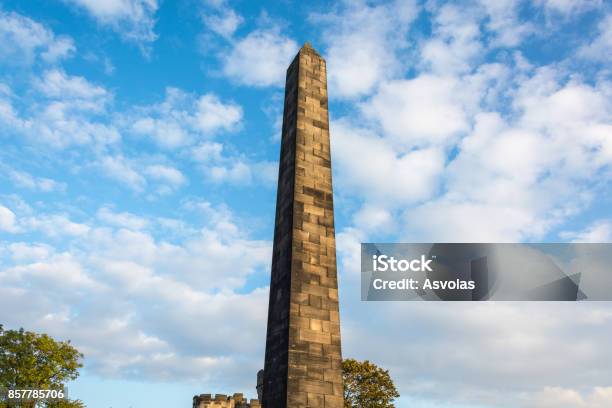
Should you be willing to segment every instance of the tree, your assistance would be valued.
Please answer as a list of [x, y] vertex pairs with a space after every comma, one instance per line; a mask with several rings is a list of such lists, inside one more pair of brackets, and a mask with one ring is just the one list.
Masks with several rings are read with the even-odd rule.
[[389, 374], [388, 370], [384, 370], [367, 360], [362, 362], [352, 359], [345, 359], [342, 364], [344, 387], [344, 408], [394, 408], [393, 402], [395, 398], [400, 396]]
[[[37, 389], [63, 389], [66, 382], [78, 378], [78, 369], [82, 367], [81, 359], [83, 355], [67, 341], [57, 341], [45, 334], [39, 334], [22, 330], [4, 330], [0, 324], [0, 387], [16, 389], [30, 388]], [[50, 401], [44, 404], [48, 407], [69, 408], [85, 407], [80, 401], [73, 401], [66, 400], [54, 402]], [[24, 407], [33, 407], [35, 404], [20, 404]]]

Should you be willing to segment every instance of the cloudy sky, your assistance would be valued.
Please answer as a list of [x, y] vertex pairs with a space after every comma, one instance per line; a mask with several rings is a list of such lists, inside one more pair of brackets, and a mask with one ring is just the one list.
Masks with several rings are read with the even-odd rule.
[[511, 0], [363, 2], [269, 2], [209, 0], [96, 0], [18, 1], [0, 0], [0, 322], [8, 328], [22, 327], [72, 341], [86, 356], [81, 378], [72, 384], [69, 392], [94, 408], [189, 406], [195, 392], [255, 393], [255, 373], [263, 364], [270, 259], [285, 69], [301, 45], [309, 40], [328, 61], [331, 127], [344, 356], [371, 360], [390, 370], [402, 395], [398, 408], [602, 408], [612, 406], [612, 305], [608, 303], [559, 304], [515, 303], [456, 304], [418, 303], [361, 303], [359, 287], [359, 242], [478, 241], [509, 242], [612, 241], [612, 7], [603, 0]]

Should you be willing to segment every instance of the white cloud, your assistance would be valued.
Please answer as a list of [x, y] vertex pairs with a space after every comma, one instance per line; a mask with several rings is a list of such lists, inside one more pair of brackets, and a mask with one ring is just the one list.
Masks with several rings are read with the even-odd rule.
[[[388, 369], [403, 397], [398, 405], [421, 402], [428, 405], [448, 405], [498, 407], [540, 408], [550, 401], [552, 406], [593, 407], [607, 406], [606, 393], [592, 386], [612, 381], [612, 372], [604, 361], [608, 359], [606, 346], [610, 331], [606, 327], [612, 315], [608, 306], [601, 304], [496, 304], [489, 302], [463, 305], [426, 302], [394, 302], [374, 304], [361, 302], [354, 295], [359, 292], [359, 244], [370, 239], [362, 231], [350, 227], [337, 234], [338, 259], [340, 275], [340, 294], [343, 325], [343, 356], [370, 360]], [[441, 211], [435, 214], [415, 215], [414, 219], [424, 218], [424, 222], [438, 223], [438, 217], [472, 220], [482, 219], [497, 223], [504, 216], [480, 211], [447, 214]], [[579, 395], [580, 405], [561, 405], [561, 388]], [[410, 315], [410, 330], [398, 322]], [[468, 228], [466, 240], [479, 236]], [[567, 355], [569, 359], [559, 359], [558, 355]], [[500, 234], [504, 239], [512, 236]], [[420, 240], [411, 235], [410, 240]]]
[[382, 206], [377, 206], [376, 204], [368, 203], [356, 212], [353, 217], [353, 223], [363, 231], [372, 232], [383, 232], [388, 234], [394, 231], [395, 222], [392, 212]]
[[13, 12], [8, 13], [0, 10], [0, 57], [4, 63], [19, 65], [24, 64], [33, 64], [37, 58], [41, 58], [45, 62], [52, 63], [72, 55], [76, 49], [73, 41], [70, 37], [62, 36], [56, 37], [52, 31], [41, 24], [29, 18]]
[[582, 231], [576, 232], [565, 232], [560, 235], [565, 239], [569, 239], [573, 242], [601, 243], [606, 242], [612, 242], [612, 221], [606, 220], [598, 220], [590, 225]]
[[406, 229], [403, 236], [416, 241], [447, 242], [518, 242], [531, 238], [540, 238], [550, 227], [548, 219], [539, 219], [530, 208], [522, 208], [518, 206], [506, 206], [502, 203], [495, 202], [491, 203], [465, 200], [454, 200], [450, 198], [443, 198], [406, 211], [405, 217]]
[[[194, 235], [183, 238], [180, 244], [169, 243], [162, 240], [158, 241], [147, 232], [120, 228], [116, 230], [99, 229], [93, 230], [89, 240], [85, 242], [96, 255], [96, 260], [104, 264], [110, 261], [134, 263], [150, 270], [141, 272], [147, 275], [154, 272], [169, 279], [178, 279], [197, 285], [202, 285], [208, 291], [221, 288], [227, 290], [241, 287], [245, 282], [246, 277], [256, 269], [269, 263], [269, 242], [248, 239], [246, 232], [242, 229], [232, 213], [226, 207], [216, 207], [206, 202], [188, 203], [187, 208], [200, 214], [204, 224]], [[120, 279], [139, 279], [137, 273]], [[175, 296], [171, 293], [163, 296]], [[114, 279], [120, 278], [119, 273]]]
[[239, 106], [232, 104], [225, 105], [214, 94], [206, 94], [199, 98], [197, 106], [197, 125], [203, 132], [213, 132], [219, 129], [230, 130], [238, 124], [242, 118], [242, 110]]
[[158, 35], [154, 32], [155, 24], [155, 14], [159, 6], [157, 0], [111, 0], [107, 1], [89, 0], [65, 0], [87, 10], [100, 24], [111, 27], [114, 31], [118, 32], [123, 39], [140, 44], [146, 48], [147, 44], [156, 40]]
[[89, 52], [84, 53], [83, 58], [90, 63], [103, 72], [108, 76], [112, 76], [116, 69], [111, 58], [101, 52], [87, 51]]
[[[267, 290], [256, 289], [244, 294], [235, 293], [245, 284], [248, 277], [268, 268], [271, 250], [269, 242], [251, 239], [236, 218], [225, 208], [203, 202], [190, 204], [188, 211], [197, 211], [203, 219], [202, 226], [173, 244], [136, 229], [150, 225], [140, 216], [103, 207], [98, 211], [98, 218], [104, 225], [87, 224], [89, 233], [73, 238], [64, 236], [61, 242], [70, 246], [70, 252], [57, 252], [47, 245], [18, 243], [3, 248], [9, 255], [0, 266], [0, 317], [7, 327], [19, 327], [27, 320], [29, 329], [48, 333], [57, 338], [70, 338], [75, 346], [86, 355], [86, 365], [89, 371], [102, 375], [134, 379], [157, 380], [180, 379], [219, 384], [217, 375], [224, 372], [223, 387], [250, 382], [251, 374], [245, 375], [245, 366], [256, 373], [260, 363], [265, 327]], [[46, 214], [36, 215], [37, 219], [56, 220], [64, 216]], [[255, 342], [243, 342], [244, 336], [263, 340]], [[23, 305], [17, 314], [10, 304]], [[225, 325], [228, 318], [234, 323], [230, 326]], [[14, 265], [4, 265], [10, 259]]]
[[25, 172], [12, 169], [6, 169], [7, 172], [12, 182], [19, 186], [32, 190], [44, 192], [63, 191], [67, 188], [65, 183], [58, 182], [52, 179], [43, 177], [37, 177]]
[[22, 223], [23, 229], [40, 231], [51, 237], [82, 237], [87, 235], [90, 231], [90, 227], [86, 224], [72, 221], [67, 215], [61, 214], [54, 214], [52, 215], [37, 215], [24, 218]]
[[370, 6], [363, 2], [347, 2], [336, 11], [326, 14], [313, 14], [310, 19], [323, 26], [323, 39], [327, 46], [326, 55], [328, 68], [330, 93], [337, 97], [356, 97], [367, 94], [381, 81], [399, 72], [402, 64], [396, 52], [407, 45], [406, 35], [412, 22], [418, 13], [418, 7], [415, 1], [398, 1], [388, 4]]
[[244, 162], [238, 161], [227, 165], [227, 167], [216, 165], [209, 167], [205, 170], [207, 177], [218, 183], [224, 182], [228, 182], [242, 184], [249, 184], [251, 181], [251, 171], [248, 165]]
[[[26, 126], [24, 130], [32, 142], [43, 142], [54, 148], [63, 149], [74, 146], [88, 146], [97, 147], [115, 144], [120, 141], [121, 137], [117, 130], [113, 127], [91, 120], [89, 115], [80, 112], [79, 104], [66, 103], [62, 101], [50, 101], [48, 105], [44, 106], [32, 117], [27, 119]], [[35, 135], [39, 137], [34, 139]]]
[[171, 148], [180, 146], [187, 143], [188, 137], [179, 123], [172, 121], [167, 121], [150, 117], [144, 117], [136, 120], [132, 125], [132, 130], [135, 134], [151, 136], [159, 145]]
[[[536, 392], [553, 386], [567, 389], [592, 390], [594, 385], [610, 383], [612, 372], [603, 360], [611, 358], [606, 346], [610, 331], [591, 318], [593, 314], [609, 314], [610, 307], [602, 304], [551, 304], [537, 303], [507, 304], [490, 302], [458, 304], [449, 304], [442, 302], [387, 302], [383, 304], [364, 303], [352, 297], [359, 289], [358, 271], [353, 271], [357, 278], [342, 276], [340, 298], [343, 302], [343, 355], [361, 359], [368, 359], [388, 369], [402, 395], [410, 397], [400, 401], [420, 400], [434, 406], [465, 406], [539, 408]], [[405, 325], [397, 324], [410, 315], [410, 331]], [[352, 265], [360, 264], [357, 258]], [[608, 400], [602, 399], [603, 407]], [[605, 325], [611, 320], [607, 316]]]
[[198, 96], [184, 92], [176, 88], [167, 88], [165, 100], [158, 104], [139, 107], [124, 120], [134, 134], [152, 137], [158, 145], [167, 148], [175, 148], [194, 143], [203, 138], [209, 138], [220, 132], [230, 132], [236, 130], [240, 125], [243, 115], [242, 107], [231, 102], [224, 103], [215, 95], [210, 93]]
[[42, 59], [47, 62], [52, 62], [57, 61], [61, 59], [66, 58], [74, 54], [76, 50], [76, 48], [71, 38], [64, 37], [60, 37], [56, 41], [49, 45], [48, 49], [41, 54]]
[[445, 4], [435, 11], [435, 15], [433, 23], [433, 35], [423, 43], [421, 50], [422, 65], [436, 73], [443, 74], [453, 74], [469, 72], [473, 67], [475, 62], [482, 59], [484, 49], [479, 24], [477, 10], [461, 7], [455, 4]]
[[108, 104], [112, 97], [106, 89], [90, 82], [85, 78], [78, 76], [71, 76], [62, 71], [57, 69], [53, 69], [44, 72], [41, 78], [36, 78], [34, 82], [34, 88], [40, 91], [46, 97], [73, 103], [75, 108], [97, 112], [104, 111], [105, 106]]
[[8, 86], [4, 84], [0, 84], [0, 124], [10, 129], [13, 128], [20, 128], [24, 126], [24, 122], [20, 118], [18, 113], [13, 105], [12, 99], [15, 97], [12, 91]]
[[390, 81], [382, 84], [374, 96], [364, 104], [362, 109], [367, 116], [375, 119], [379, 122], [386, 137], [394, 139], [398, 145], [407, 148], [432, 145], [444, 145], [469, 129], [468, 115], [464, 104], [465, 94], [460, 91], [467, 88], [465, 83], [453, 77], [440, 77], [432, 75], [422, 75], [414, 79]]
[[546, 11], [551, 12], [559, 13], [566, 16], [575, 15], [586, 10], [598, 7], [602, 5], [602, 0], [535, 0], [535, 4], [545, 8]]
[[17, 242], [8, 245], [7, 247], [12, 259], [17, 262], [26, 262], [38, 260], [43, 260], [49, 258], [54, 251], [52, 247], [46, 244], [36, 243], [32, 243]]
[[199, 164], [206, 179], [215, 183], [227, 183], [239, 185], [251, 185], [257, 182], [271, 187], [277, 181], [278, 167], [277, 163], [264, 160], [253, 160], [242, 155], [238, 155], [230, 153], [225, 155], [224, 145], [214, 142], [204, 142], [191, 149], [191, 156], [193, 160]]
[[265, 161], [249, 161], [239, 157], [231, 157], [210, 165], [205, 165], [203, 168], [204, 175], [210, 180], [216, 183], [229, 183], [241, 185], [249, 185], [257, 181], [269, 186], [273, 186], [276, 181], [278, 169], [277, 163]]
[[147, 219], [127, 212], [116, 212], [107, 207], [102, 207], [97, 211], [97, 216], [100, 220], [113, 226], [114, 226], [136, 230], [146, 229], [150, 224]]
[[207, 13], [203, 18], [206, 25], [209, 29], [225, 38], [230, 39], [243, 21], [243, 18], [232, 9], [224, 9], [218, 14]]
[[29, 101], [20, 111], [14, 108], [10, 99], [6, 102], [4, 110], [0, 101], [0, 121], [13, 132], [25, 135], [32, 144], [39, 145], [43, 144], [58, 149], [65, 149], [70, 147], [88, 145], [92, 147], [101, 147], [117, 143], [121, 137], [115, 127], [104, 123], [100, 115], [107, 113], [107, 107], [112, 101], [112, 95], [105, 88], [94, 84], [82, 77], [69, 75], [59, 69], [51, 69], [42, 73], [41, 77], [35, 77], [32, 82], [33, 88], [37, 93], [35, 101]]
[[152, 158], [146, 156], [136, 157], [127, 157], [119, 154], [117, 155], [106, 155], [102, 156], [94, 163], [94, 167], [101, 171], [103, 175], [129, 188], [135, 192], [140, 193], [147, 191], [150, 194], [146, 197], [151, 199], [174, 193], [182, 186], [187, 183], [187, 179], [181, 171], [170, 164], [166, 163], [166, 159]]
[[512, 0], [479, 0], [480, 4], [484, 7], [488, 18], [486, 25], [487, 30], [493, 33], [495, 37], [493, 41], [493, 45], [512, 47], [519, 45], [528, 34], [534, 33], [535, 28], [531, 23], [522, 21], [519, 15], [519, 9], [522, 3]]
[[103, 170], [105, 175], [121, 183], [126, 185], [135, 191], [139, 192], [143, 191], [147, 183], [145, 177], [141, 175], [139, 171], [136, 170], [134, 164], [122, 156], [105, 156], [99, 160], [99, 165]]
[[16, 232], [17, 230], [16, 221], [16, 217], [13, 211], [6, 207], [0, 204], [0, 230], [8, 232]]
[[149, 176], [154, 179], [159, 180], [168, 184], [174, 187], [178, 187], [182, 185], [186, 182], [185, 176], [176, 168], [165, 165], [150, 165], [145, 168], [144, 172]]
[[604, 408], [612, 405], [612, 387], [593, 387], [588, 394], [584, 396], [576, 390], [571, 388], [555, 387], [545, 387], [544, 389], [531, 396], [526, 403], [526, 408]]
[[144, 192], [147, 187], [150, 187], [152, 192], [158, 195], [164, 195], [172, 193], [188, 181], [181, 171], [170, 165], [149, 162], [152, 161], [144, 157], [140, 158], [130, 158], [120, 155], [114, 156], [104, 156], [96, 163], [106, 176], [113, 179], [139, 193]]
[[222, 160], [223, 144], [216, 142], [203, 142], [192, 148], [191, 152], [192, 154], [192, 158], [197, 161], [202, 163], [206, 163], [218, 161]]
[[612, 108], [603, 89], [572, 81], [563, 84], [551, 69], [540, 69], [530, 78], [521, 83], [514, 95], [515, 119], [509, 121], [502, 119], [498, 113], [484, 113], [476, 115], [474, 130], [458, 144], [458, 155], [447, 167], [445, 174], [446, 191], [443, 196], [420, 207], [406, 211], [408, 225], [415, 237], [443, 240], [509, 241], [541, 238], [554, 226], [584, 208], [599, 188], [591, 183], [612, 161], [609, 139], [612, 129], [608, 124], [612, 115]]
[[435, 148], [426, 148], [405, 153], [398, 153], [388, 141], [375, 135], [366, 133], [362, 130], [341, 122], [333, 122], [330, 132], [334, 135], [332, 139], [332, 153], [337, 172], [340, 178], [337, 183], [344, 188], [349, 188], [365, 200], [373, 203], [377, 202], [386, 207], [393, 207], [397, 205], [406, 205], [430, 198], [437, 189], [438, 185], [437, 180], [444, 168], [444, 156], [443, 151]]
[[113, 74], [115, 70], [115, 66], [113, 64], [111, 59], [107, 57], [103, 58], [103, 69], [105, 74], [110, 76], [111, 75]]
[[[610, 85], [605, 80], [590, 85], [554, 67], [533, 68], [525, 64], [510, 66], [495, 63], [481, 65], [461, 73], [430, 74], [426, 71], [409, 80], [383, 81], [374, 95], [360, 104], [362, 116], [374, 120], [371, 124], [359, 119], [342, 120], [350, 125], [333, 129], [334, 159], [340, 176], [337, 180], [343, 190], [350, 189], [359, 199], [371, 204], [376, 199], [387, 212], [402, 207], [406, 210], [403, 239], [479, 241], [510, 241], [542, 238], [554, 227], [585, 208], [602, 186], [592, 182], [612, 164]], [[375, 131], [356, 128], [357, 122], [366, 127], [374, 125]], [[418, 156], [427, 165], [414, 161]]]
[[35, 261], [8, 268], [3, 271], [0, 275], [0, 280], [5, 285], [17, 282], [27, 281], [30, 285], [35, 286], [40, 285], [40, 289], [47, 288], [52, 288], [55, 290], [59, 286], [72, 289], [77, 288], [91, 288], [97, 285], [72, 255], [68, 253], [62, 253], [53, 255], [41, 262]]
[[279, 29], [258, 29], [251, 32], [245, 37], [233, 41], [230, 51], [222, 54], [222, 71], [225, 76], [238, 83], [245, 85], [261, 87], [272, 86], [282, 86], [284, 82], [286, 69], [298, 50], [297, 44], [289, 38], [281, 34]]
[[532, 77], [522, 83], [514, 102], [516, 107], [524, 112], [523, 123], [540, 128], [552, 129], [555, 124], [560, 128], [564, 126], [583, 125], [593, 121], [597, 121], [607, 118], [610, 113], [611, 108], [605, 94], [605, 84], [601, 84], [601, 88], [591, 86], [582, 82], [578, 79], [569, 81], [565, 84], [560, 84], [560, 73], [549, 67], [542, 67], [536, 71]]
[[589, 44], [585, 45], [578, 50], [578, 55], [582, 57], [605, 63], [609, 58], [612, 53], [612, 14], [608, 14], [602, 18], [598, 25], [598, 32], [596, 37]]

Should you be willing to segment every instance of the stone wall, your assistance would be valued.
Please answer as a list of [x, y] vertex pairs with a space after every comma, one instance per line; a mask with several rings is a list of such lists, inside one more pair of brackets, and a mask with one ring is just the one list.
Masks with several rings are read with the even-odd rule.
[[236, 393], [231, 396], [228, 396], [224, 394], [218, 394], [214, 395], [208, 394], [202, 394], [193, 397], [193, 408], [260, 408], [261, 406], [258, 400], [254, 399], [248, 400], [240, 393]]

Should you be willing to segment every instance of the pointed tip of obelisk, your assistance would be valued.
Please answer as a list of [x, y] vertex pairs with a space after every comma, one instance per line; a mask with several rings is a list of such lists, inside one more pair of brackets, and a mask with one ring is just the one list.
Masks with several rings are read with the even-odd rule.
[[321, 55], [313, 48], [312, 44], [308, 41], [306, 41], [300, 50], [300, 52], [305, 51], [308, 53], [313, 53], [318, 56], [320, 57]]

